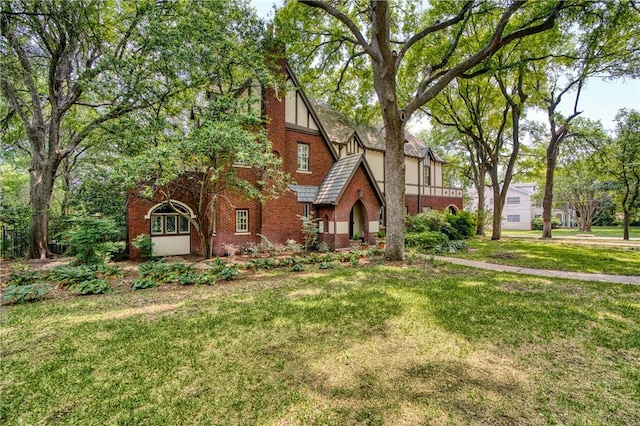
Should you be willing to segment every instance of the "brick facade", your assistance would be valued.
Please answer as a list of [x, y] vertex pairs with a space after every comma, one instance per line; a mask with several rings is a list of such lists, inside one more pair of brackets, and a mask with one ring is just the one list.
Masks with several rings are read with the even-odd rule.
[[[218, 197], [215, 207], [215, 233], [211, 242], [213, 255], [223, 255], [228, 244], [238, 247], [260, 243], [262, 235], [273, 243], [285, 244], [288, 240], [303, 241], [301, 217], [304, 213], [305, 203], [298, 201], [298, 194], [292, 190], [287, 190], [276, 199], [267, 201], [263, 204], [253, 200], [247, 200], [234, 193], [225, 193]], [[272, 144], [272, 151], [281, 158], [283, 171], [289, 174], [297, 186], [319, 187], [338, 159], [326, 134], [310, 127], [306, 129], [286, 123], [285, 99], [281, 92], [278, 97], [273, 90], [263, 90], [263, 100], [262, 109], [265, 117], [267, 136]], [[349, 247], [349, 238], [355, 226], [351, 220], [352, 209], [356, 206], [363, 213], [359, 227], [364, 226], [362, 238], [366, 241], [373, 244], [383, 200], [365, 160], [361, 161], [350, 177], [343, 185], [341, 194], [334, 204], [309, 205], [320, 225], [319, 241], [324, 242], [332, 249]], [[129, 254], [132, 259], [140, 258], [140, 252], [130, 244], [139, 234], [150, 234], [151, 220], [145, 217], [155, 205], [164, 200], [157, 192], [151, 201], [134, 192], [128, 195], [127, 216]], [[199, 221], [206, 231], [210, 226], [210, 213], [198, 212], [195, 198], [185, 190], [174, 190], [171, 198], [184, 203], [197, 215], [205, 218]], [[463, 200], [454, 198], [432, 199], [423, 198], [422, 205], [438, 209], [445, 208], [452, 204], [461, 209]], [[297, 171], [298, 149], [299, 142], [309, 145], [309, 171]], [[246, 209], [248, 213], [248, 232], [236, 232], [236, 213], [237, 209]], [[198, 233], [192, 225], [190, 233], [191, 254], [202, 255]], [[253, 170], [248, 168], [240, 168], [236, 171], [240, 177], [253, 181], [258, 178]], [[417, 212], [417, 197], [406, 196], [410, 212]], [[284, 73], [288, 71], [283, 60], [280, 64]]]
[[[422, 209], [429, 208], [435, 210], [442, 210], [447, 209], [451, 206], [455, 206], [458, 212], [462, 210], [462, 198], [458, 197], [448, 197], [426, 196], [423, 195], [420, 201], [420, 206]], [[408, 214], [416, 214], [420, 212], [419, 210], [418, 195], [405, 195], [405, 204], [408, 210]]]

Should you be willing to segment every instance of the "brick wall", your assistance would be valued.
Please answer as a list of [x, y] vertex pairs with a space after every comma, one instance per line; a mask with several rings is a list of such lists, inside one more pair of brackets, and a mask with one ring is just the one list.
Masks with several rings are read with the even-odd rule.
[[[133, 260], [140, 259], [141, 255], [141, 251], [135, 248], [132, 243], [139, 235], [144, 234], [150, 235], [151, 231], [150, 226], [150, 219], [144, 218], [152, 207], [161, 202], [166, 200], [157, 192], [152, 199], [145, 198], [136, 191], [130, 191], [127, 196], [127, 220], [129, 257]], [[198, 233], [192, 225], [190, 228], [190, 237], [191, 252], [194, 254], [200, 254], [200, 239]], [[194, 203], [189, 202], [190, 196], [183, 191], [176, 190], [172, 198], [181, 202], [187, 205], [197, 214], [197, 207]], [[208, 224], [206, 221], [202, 224], [206, 232]]]
[[[441, 210], [445, 209], [451, 205], [453, 205], [457, 207], [460, 212], [462, 209], [462, 199], [457, 197], [440, 197], [422, 196], [421, 205], [422, 209], [429, 207], [434, 210]], [[418, 204], [418, 195], [405, 195], [405, 203], [408, 208], [408, 214], [415, 214], [419, 213]]]
[[[327, 144], [319, 134], [315, 135], [299, 132], [294, 130], [288, 129], [286, 133], [286, 147], [283, 159], [283, 168], [285, 172], [290, 174], [297, 184], [302, 185], [312, 185], [319, 186], [335, 161], [335, 160]], [[309, 145], [309, 172], [297, 172], [297, 151], [299, 142], [304, 143]]]
[[[363, 235], [364, 240], [371, 244], [375, 242], [373, 233], [369, 231], [369, 221], [377, 221], [379, 218], [379, 213], [381, 204], [366, 174], [364, 166], [360, 165], [341, 197], [338, 204], [335, 209], [335, 221], [349, 221], [351, 210], [357, 201], [362, 201], [364, 208], [364, 214], [365, 228], [367, 232]], [[349, 235], [335, 235], [335, 248], [349, 247]], [[362, 198], [359, 197], [358, 189], [362, 191]]]

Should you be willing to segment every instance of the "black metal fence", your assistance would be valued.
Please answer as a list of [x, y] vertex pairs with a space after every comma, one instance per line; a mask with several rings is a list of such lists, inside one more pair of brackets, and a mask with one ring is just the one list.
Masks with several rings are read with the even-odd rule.
[[[13, 259], [25, 257], [27, 253], [29, 241], [29, 226], [19, 226], [0, 224], [0, 259]], [[65, 245], [60, 235], [67, 229], [64, 223], [54, 223], [49, 226], [48, 238], [49, 244], [49, 249], [52, 253], [59, 254], [63, 254], [66, 249], [66, 243]]]

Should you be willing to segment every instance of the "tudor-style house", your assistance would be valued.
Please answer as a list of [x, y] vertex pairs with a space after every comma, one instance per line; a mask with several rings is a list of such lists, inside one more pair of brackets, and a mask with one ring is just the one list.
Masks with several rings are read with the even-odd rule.
[[[385, 147], [383, 131], [356, 125], [324, 104], [308, 99], [288, 65], [282, 61], [282, 70], [286, 73], [288, 90], [284, 97], [269, 89], [263, 91], [260, 110], [265, 116], [266, 130], [274, 154], [281, 158], [283, 170], [296, 183], [288, 185], [288, 190], [276, 199], [263, 203], [229, 194], [227, 203], [217, 205], [212, 223], [200, 222], [214, 231], [211, 244], [213, 254], [222, 255], [227, 244], [239, 246], [260, 242], [263, 236], [273, 243], [285, 244], [288, 239], [303, 241], [301, 216], [311, 216], [318, 222], [318, 239], [333, 249], [348, 247], [350, 239], [357, 234], [370, 243], [384, 224], [384, 192], [385, 184], [384, 163]], [[131, 258], [138, 258], [141, 253], [130, 244], [141, 234], [150, 234], [155, 255], [201, 254], [198, 235], [184, 216], [194, 216], [197, 209], [177, 192], [169, 205], [157, 193], [151, 200], [133, 191], [128, 196], [127, 215], [129, 253]], [[429, 209], [447, 209], [455, 213], [462, 209], [462, 190], [442, 187], [442, 158], [408, 132], [405, 145], [406, 189], [406, 210], [409, 215]]]

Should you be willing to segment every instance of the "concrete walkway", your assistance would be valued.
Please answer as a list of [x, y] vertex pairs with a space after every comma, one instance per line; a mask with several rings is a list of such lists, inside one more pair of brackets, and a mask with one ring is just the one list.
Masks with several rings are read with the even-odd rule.
[[547, 270], [512, 266], [470, 260], [459, 258], [437, 256], [433, 256], [433, 259], [440, 261], [461, 265], [482, 269], [532, 275], [541, 277], [560, 278], [565, 278], [579, 280], [640, 285], [640, 276], [629, 276], [574, 272]]

